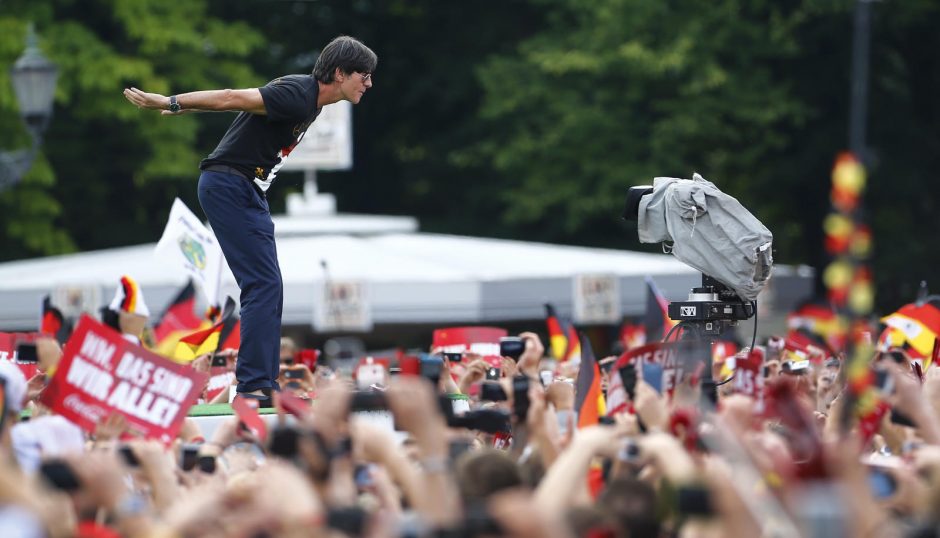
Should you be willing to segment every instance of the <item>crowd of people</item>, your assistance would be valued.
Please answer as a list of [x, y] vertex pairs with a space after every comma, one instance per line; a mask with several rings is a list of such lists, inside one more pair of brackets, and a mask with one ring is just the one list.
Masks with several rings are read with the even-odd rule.
[[[424, 357], [365, 358], [351, 366], [300, 354], [282, 339], [280, 366], [272, 360], [280, 336], [283, 289], [267, 195], [281, 165], [325, 106], [343, 100], [356, 104], [372, 86], [378, 56], [357, 39], [341, 35], [322, 48], [311, 75], [283, 75], [258, 88], [163, 95], [128, 87], [123, 94], [133, 106], [171, 116], [196, 111], [236, 111], [237, 117], [214, 151], [200, 164], [199, 199], [241, 291], [241, 349], [214, 349], [185, 363], [204, 380], [200, 402], [274, 407], [264, 426], [255, 410], [210, 419], [185, 418], [175, 439], [143, 438], [120, 411], [81, 426], [56, 413], [45, 396], [69, 354], [52, 335], [36, 340], [37, 374], [27, 379], [17, 363], [0, 360], [0, 537], [411, 537], [740, 537], [935, 536], [940, 528], [940, 376], [923, 354], [912, 358], [903, 348], [856, 346], [855, 352], [789, 353], [779, 344], [744, 349], [732, 358], [757, 367], [745, 372], [701, 351], [704, 340], [669, 349], [673, 363], [650, 368], [622, 357], [549, 356], [535, 331], [518, 334], [518, 352], [489, 356], [432, 347]], [[101, 322], [135, 345], [147, 345], [148, 310], [133, 279], [125, 278]], [[758, 250], [770, 267], [770, 232]]]
[[[37, 341], [40, 373], [28, 381], [12, 362], [0, 362], [3, 395], [0, 536], [8, 537], [385, 536], [653, 537], [672, 536], [929, 536], [936, 534], [940, 483], [940, 376], [936, 368], [916, 369], [903, 351], [876, 352], [863, 364], [867, 377], [854, 375], [846, 358], [835, 356], [795, 364], [793, 355], [767, 352], [761, 368], [763, 391], [743, 396], [733, 383], [708, 384], [700, 369], [685, 368], [670, 390], [635, 367], [626, 405], [588, 425], [579, 419], [578, 366], [549, 358], [537, 333], [519, 334], [524, 346], [519, 356], [490, 361], [472, 353], [430, 353], [414, 376], [400, 364], [365, 363], [380, 374], [365, 376], [320, 359], [310, 365], [296, 360], [291, 341], [283, 340], [280, 385], [292, 404], [279, 400], [264, 439], [234, 415], [221, 418], [207, 439], [197, 420], [188, 417], [173, 443], [134, 438], [121, 414], [109, 416], [88, 433], [38, 403], [63, 351], [52, 337]], [[868, 436], [862, 411], [871, 396], [885, 409]], [[603, 392], [620, 372], [600, 367]], [[191, 368], [208, 371], [213, 358], [206, 354], [191, 362]], [[234, 371], [237, 352], [224, 350], [226, 368]], [[140, 324], [117, 321], [116, 330], [140, 331]], [[713, 379], [722, 381], [722, 363], [713, 364]], [[863, 377], [868, 391], [857, 390]]]

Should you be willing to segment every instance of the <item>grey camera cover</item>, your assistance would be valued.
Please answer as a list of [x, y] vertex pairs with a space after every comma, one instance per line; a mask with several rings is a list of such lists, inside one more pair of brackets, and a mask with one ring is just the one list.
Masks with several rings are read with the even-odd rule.
[[734, 198], [722, 192], [713, 184], [696, 173], [691, 180], [674, 178], [658, 177], [654, 179], [653, 192], [641, 199], [638, 211], [638, 236], [642, 243], [672, 242], [671, 247], [664, 245], [664, 250], [672, 252], [679, 260], [725, 284], [745, 301], [754, 301], [772, 273], [772, 233]]

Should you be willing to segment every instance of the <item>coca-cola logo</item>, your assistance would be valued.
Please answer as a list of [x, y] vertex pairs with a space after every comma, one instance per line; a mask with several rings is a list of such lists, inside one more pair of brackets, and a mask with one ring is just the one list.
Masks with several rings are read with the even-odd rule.
[[71, 394], [64, 399], [63, 404], [66, 408], [71, 410], [88, 420], [94, 423], [100, 422], [108, 413], [108, 411], [96, 405], [84, 402], [77, 394]]
[[217, 375], [210, 378], [210, 379], [206, 389], [210, 391], [225, 388], [231, 385], [234, 378], [234, 373], [229, 372], [224, 374]]

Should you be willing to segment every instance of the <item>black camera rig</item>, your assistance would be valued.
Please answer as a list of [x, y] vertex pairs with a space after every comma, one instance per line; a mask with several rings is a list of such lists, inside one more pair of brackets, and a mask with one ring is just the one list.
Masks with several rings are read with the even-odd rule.
[[753, 317], [754, 313], [754, 305], [744, 301], [725, 285], [711, 277], [703, 274], [701, 287], [692, 288], [687, 301], [671, 301], [668, 306], [668, 315], [674, 321], [694, 323], [704, 335], [719, 335], [727, 328], [734, 325], [738, 322]]

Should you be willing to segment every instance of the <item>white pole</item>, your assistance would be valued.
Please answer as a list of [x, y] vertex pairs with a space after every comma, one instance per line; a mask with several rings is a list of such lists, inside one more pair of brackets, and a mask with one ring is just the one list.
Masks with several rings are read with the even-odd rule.
[[317, 197], [318, 191], [316, 176], [316, 169], [312, 168], [308, 168], [304, 170], [304, 198], [308, 203], [313, 201]]

